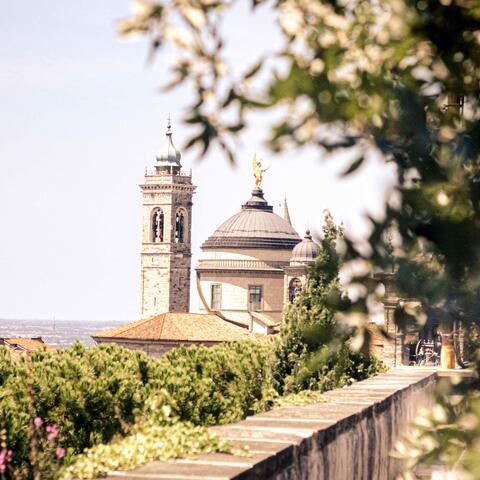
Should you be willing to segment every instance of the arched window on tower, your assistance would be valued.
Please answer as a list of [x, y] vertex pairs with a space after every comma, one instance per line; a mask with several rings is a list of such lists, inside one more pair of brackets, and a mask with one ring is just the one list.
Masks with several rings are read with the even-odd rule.
[[292, 305], [293, 304], [298, 296], [302, 288], [302, 284], [300, 279], [296, 278], [294, 278], [290, 281], [289, 288], [289, 301]]
[[176, 212], [175, 221], [175, 243], [185, 243], [185, 216], [184, 211], [180, 210]]
[[155, 209], [152, 216], [151, 236], [151, 240], [155, 243], [159, 243], [164, 241], [164, 212], [160, 209]]

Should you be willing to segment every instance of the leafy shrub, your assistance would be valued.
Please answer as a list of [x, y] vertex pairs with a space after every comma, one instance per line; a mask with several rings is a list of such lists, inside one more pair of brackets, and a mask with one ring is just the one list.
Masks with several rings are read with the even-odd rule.
[[119, 438], [107, 444], [100, 444], [93, 447], [76, 457], [73, 464], [64, 468], [58, 477], [62, 480], [81, 479], [92, 479], [105, 476], [108, 471], [132, 469], [149, 461], [158, 460], [165, 461], [181, 457], [185, 458], [197, 453], [222, 452], [227, 453], [231, 451], [228, 443], [222, 440], [215, 434], [209, 432], [207, 427], [201, 426], [194, 426], [191, 422], [178, 422], [167, 425], [148, 425], [123, 438]]
[[161, 391], [155, 396], [147, 400], [143, 414], [126, 437], [118, 437], [108, 444], [100, 444], [87, 449], [81, 454], [76, 456], [72, 464], [65, 466], [58, 475], [61, 480], [70, 480], [76, 478], [91, 479], [103, 476], [109, 471], [130, 469], [150, 461], [157, 460], [165, 461], [181, 457], [188, 457], [201, 452], [230, 452], [231, 448], [228, 442], [221, 440], [216, 434], [210, 433], [205, 426], [195, 426], [190, 422], [181, 422], [173, 412], [171, 398], [165, 391]]
[[[115, 437], [129, 434], [136, 419], [142, 416], [149, 402], [160, 395], [178, 420], [193, 425], [205, 425], [235, 421], [258, 410], [259, 406], [271, 403], [265, 397], [271, 394], [271, 388], [267, 386], [271, 368], [271, 349], [270, 345], [249, 341], [230, 344], [223, 344], [212, 347], [193, 347], [174, 350], [158, 360], [144, 354], [116, 346], [103, 346], [87, 349], [80, 345], [56, 352], [37, 352], [30, 357], [13, 360], [8, 350], [0, 348], [0, 428], [6, 431], [5, 445], [13, 452], [9, 465], [12, 472], [26, 470], [31, 479], [32, 469], [31, 431], [34, 418], [39, 417], [46, 423], [58, 425], [60, 445], [67, 450], [66, 458], [67, 462], [75, 455], [95, 445], [108, 443]], [[165, 420], [159, 419], [159, 426]]]
[[304, 390], [297, 393], [288, 394], [284, 396], [280, 396], [274, 400], [273, 404], [273, 408], [278, 408], [290, 406], [297, 406], [306, 405], [314, 403], [323, 403], [328, 401], [326, 397], [321, 394], [318, 390]]
[[269, 378], [272, 365], [271, 358], [271, 345], [248, 341], [243, 341], [230, 344], [222, 344], [212, 348], [198, 347], [181, 348], [170, 351], [159, 360], [155, 373], [157, 377], [151, 380], [158, 388], [164, 388], [176, 400], [176, 410], [181, 420], [188, 421], [201, 425], [229, 423], [240, 419], [258, 410], [258, 405], [268, 394]]

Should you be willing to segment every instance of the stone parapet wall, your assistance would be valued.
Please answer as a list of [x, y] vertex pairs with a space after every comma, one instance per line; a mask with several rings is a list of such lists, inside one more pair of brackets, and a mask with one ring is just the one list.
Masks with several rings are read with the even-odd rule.
[[189, 480], [200, 479], [219, 480], [223, 479], [322, 480], [392, 480], [402, 471], [402, 465], [389, 455], [396, 441], [403, 435], [408, 433], [409, 426], [421, 407], [430, 407], [433, 403], [433, 392], [438, 375], [433, 368], [401, 367], [345, 388], [333, 390], [325, 394], [329, 402], [302, 406], [286, 407], [250, 417], [243, 421], [229, 425], [211, 428], [223, 438], [229, 440], [237, 447], [248, 447], [251, 456], [238, 456], [222, 454], [209, 454], [199, 455], [194, 459], [181, 459], [170, 462], [153, 462], [129, 472], [112, 472], [108, 478], [122, 478], [134, 480], [149, 479], [166, 479]]

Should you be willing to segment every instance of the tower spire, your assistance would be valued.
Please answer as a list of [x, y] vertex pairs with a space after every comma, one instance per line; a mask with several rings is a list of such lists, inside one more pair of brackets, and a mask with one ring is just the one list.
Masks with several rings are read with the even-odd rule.
[[290, 226], [292, 226], [292, 224], [289, 212], [286, 195], [285, 195], [282, 208], [282, 217], [287, 221]]
[[172, 131], [171, 119], [169, 114], [167, 121], [166, 131], [165, 133], [166, 137], [165, 141], [163, 145], [159, 150], [156, 155], [156, 161], [157, 159], [156, 168], [158, 170], [164, 170], [169, 172], [178, 173], [181, 167], [180, 158], [181, 160], [181, 155], [173, 143], [172, 136], [173, 132]]

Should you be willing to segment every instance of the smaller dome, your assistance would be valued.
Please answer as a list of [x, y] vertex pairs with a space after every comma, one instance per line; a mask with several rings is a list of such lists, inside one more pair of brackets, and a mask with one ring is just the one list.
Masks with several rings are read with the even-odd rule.
[[156, 156], [157, 163], [155, 168], [170, 167], [174, 167], [181, 168], [181, 164], [180, 161], [181, 155], [174, 145], [172, 139], [172, 131], [170, 119], [169, 118], [167, 124], [166, 137], [167, 137], [164, 143], [157, 153]]
[[290, 261], [290, 266], [308, 264], [313, 263], [320, 252], [320, 247], [317, 243], [313, 241], [309, 230], [307, 230], [304, 239], [294, 247]]

